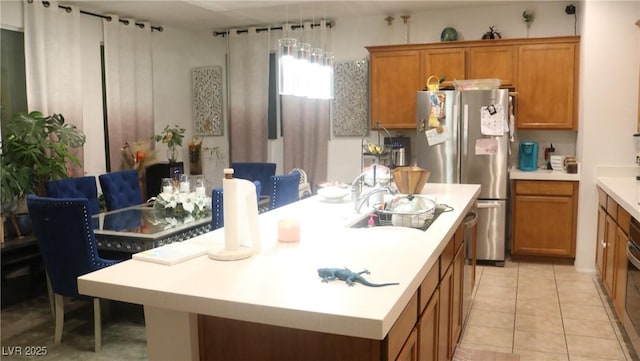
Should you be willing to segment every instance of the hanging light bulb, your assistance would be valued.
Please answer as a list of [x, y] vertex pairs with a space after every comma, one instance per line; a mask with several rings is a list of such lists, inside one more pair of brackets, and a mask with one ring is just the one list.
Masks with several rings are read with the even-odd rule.
[[279, 94], [284, 95], [290, 95], [294, 94], [295, 83], [296, 75], [297, 75], [296, 70], [297, 63], [296, 56], [297, 40], [293, 38], [284, 38], [278, 40], [278, 60], [279, 82]]
[[334, 65], [335, 59], [333, 53], [326, 51], [324, 59], [324, 65], [322, 69], [323, 89], [321, 99], [334, 99]]
[[324, 51], [320, 48], [312, 48], [311, 51], [308, 70], [308, 85], [307, 98], [320, 99], [324, 96], [323, 95], [325, 89], [323, 69], [324, 67]]
[[297, 49], [297, 55], [295, 63], [295, 79], [293, 93], [296, 96], [306, 96], [308, 91], [309, 83], [308, 84], [309, 72], [309, 62], [311, 45], [308, 43], [299, 43]]

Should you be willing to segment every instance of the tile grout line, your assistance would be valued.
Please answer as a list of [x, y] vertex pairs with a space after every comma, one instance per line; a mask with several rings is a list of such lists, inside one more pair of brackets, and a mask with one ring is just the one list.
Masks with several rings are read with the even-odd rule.
[[568, 343], [567, 336], [563, 314], [563, 307], [561, 301], [560, 302], [559, 288], [557, 280], [556, 269], [556, 265], [552, 263], [552, 267], [553, 271], [555, 287], [556, 291], [556, 295], [560, 312], [560, 321], [562, 324], [563, 335], [564, 337], [566, 350], [567, 360], [571, 360]]

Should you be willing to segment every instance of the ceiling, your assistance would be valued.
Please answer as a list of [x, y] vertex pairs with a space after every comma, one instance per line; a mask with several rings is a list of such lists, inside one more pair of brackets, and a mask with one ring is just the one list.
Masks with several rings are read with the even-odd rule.
[[373, 16], [378, 15], [382, 17], [389, 15], [397, 17], [430, 10], [468, 6], [477, 6], [495, 3], [504, 3], [504, 1], [377, 1], [312, 1], [308, 0], [288, 1], [252, 1], [238, 0], [234, 1], [202, 0], [146, 1], [92, 0], [68, 1], [60, 0], [59, 4], [76, 4], [82, 10], [100, 14], [116, 14], [121, 18], [131, 17], [141, 21], [150, 21], [153, 26], [168, 26], [194, 30], [223, 30], [234, 27], [243, 27], [294, 22], [324, 18], [331, 20], [341, 17]]

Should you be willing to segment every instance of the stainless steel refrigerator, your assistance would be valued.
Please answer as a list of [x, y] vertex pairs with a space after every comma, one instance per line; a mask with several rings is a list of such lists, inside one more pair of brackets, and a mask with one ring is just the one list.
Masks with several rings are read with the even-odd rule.
[[481, 184], [481, 189], [478, 202], [477, 260], [495, 261], [496, 265], [504, 265], [508, 175], [509, 132], [509, 94], [507, 88], [493, 90], [477, 90], [425, 92], [417, 92], [417, 165], [430, 171], [429, 183], [446, 183]]

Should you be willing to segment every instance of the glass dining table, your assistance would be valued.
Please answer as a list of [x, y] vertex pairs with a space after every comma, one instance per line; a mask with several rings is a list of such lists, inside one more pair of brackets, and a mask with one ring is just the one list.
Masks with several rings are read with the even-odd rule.
[[134, 253], [176, 242], [182, 241], [210, 231], [211, 227], [211, 209], [206, 210], [203, 215], [195, 216], [191, 215], [179, 216], [168, 214], [161, 209], [155, 209], [152, 204], [146, 203], [112, 211], [97, 214], [92, 217], [93, 228], [99, 250], [105, 250]]

